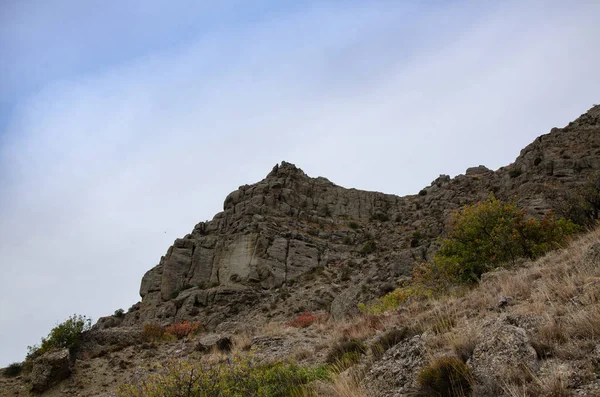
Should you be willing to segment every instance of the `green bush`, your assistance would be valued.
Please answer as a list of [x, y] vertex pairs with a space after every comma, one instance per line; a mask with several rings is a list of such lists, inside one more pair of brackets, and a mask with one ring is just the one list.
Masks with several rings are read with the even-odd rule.
[[453, 357], [441, 357], [433, 360], [434, 361], [427, 366], [423, 368], [418, 377], [418, 381], [422, 394], [428, 396], [453, 397], [459, 397], [471, 395], [472, 385], [472, 375], [470, 369], [464, 362], [457, 358]]
[[152, 375], [133, 384], [126, 384], [119, 387], [118, 392], [119, 397], [215, 397], [220, 396], [243, 397], [247, 396], [268, 397], [300, 396], [304, 387], [309, 383], [316, 380], [325, 380], [329, 378], [329, 374], [325, 366], [311, 368], [303, 367], [293, 363], [275, 362], [267, 364], [258, 364], [249, 359], [242, 359], [235, 357], [231, 360], [212, 365], [195, 362], [173, 361], [167, 364], [158, 374]]
[[52, 329], [46, 338], [42, 338], [40, 346], [28, 346], [28, 358], [34, 358], [52, 349], [73, 348], [76, 346], [80, 339], [82, 332], [89, 330], [91, 327], [91, 319], [81, 315], [74, 314], [62, 323], [59, 324]]
[[352, 229], [356, 230], [356, 229], [360, 228], [360, 226], [357, 222], [353, 221], [350, 221], [348, 224], [348, 226]]
[[492, 196], [490, 199], [464, 208], [455, 215], [452, 228], [446, 238], [442, 240], [440, 248], [429, 265], [431, 269], [425, 269], [435, 277], [464, 282], [477, 280], [485, 272], [504, 263], [515, 263], [518, 258], [534, 259], [553, 249], [557, 248], [564, 244], [570, 235], [578, 231], [579, 227], [569, 220], [555, 218], [550, 214], [540, 220], [533, 218], [527, 219], [524, 211], [518, 209], [515, 204], [501, 202]]
[[522, 173], [522, 169], [519, 167], [514, 167], [516, 168], [511, 168], [509, 171], [509, 175], [511, 178], [515, 178], [519, 177]]
[[6, 377], [13, 377], [17, 376], [22, 372], [24, 364], [22, 363], [16, 362], [11, 364], [6, 368], [5, 368], [3, 372]]
[[346, 355], [346, 358], [352, 358], [353, 361], [356, 357], [355, 355], [359, 356], [365, 354], [367, 350], [366, 347], [362, 341], [355, 339], [350, 339], [348, 340], [343, 340], [334, 345], [329, 352], [326, 358], [326, 362], [329, 364], [335, 364], [342, 360]]
[[125, 314], [124, 309], [118, 309], [114, 312], [113, 316], [119, 318], [125, 317], [124, 316]]
[[362, 246], [359, 252], [363, 255], [367, 255], [375, 252], [377, 248], [376, 244], [373, 240], [369, 240]]
[[374, 220], [383, 222], [387, 222], [389, 220], [389, 216], [386, 213], [378, 211], [372, 215], [371, 220]]
[[413, 331], [406, 327], [400, 328], [395, 328], [388, 331], [379, 337], [371, 347], [371, 350], [376, 358], [381, 358], [386, 351], [390, 348], [394, 346], [404, 340], [414, 335]]

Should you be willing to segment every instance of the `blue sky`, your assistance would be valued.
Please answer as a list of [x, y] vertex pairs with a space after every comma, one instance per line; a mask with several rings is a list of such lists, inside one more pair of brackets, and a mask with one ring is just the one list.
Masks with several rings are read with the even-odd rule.
[[10, 0], [0, 3], [0, 180], [4, 189], [0, 199], [0, 366], [23, 358], [26, 346], [37, 342], [57, 322], [76, 312], [97, 318], [137, 302], [140, 277], [159, 260], [173, 241], [220, 210], [225, 196], [240, 185], [260, 181], [280, 160], [292, 161], [312, 176], [322, 175], [343, 186], [401, 194], [413, 194], [442, 174], [462, 174], [467, 167], [482, 164], [494, 169], [511, 163], [525, 145], [554, 126], [563, 126], [599, 101], [598, 1], [432, 1], [291, 1], [125, 1]]

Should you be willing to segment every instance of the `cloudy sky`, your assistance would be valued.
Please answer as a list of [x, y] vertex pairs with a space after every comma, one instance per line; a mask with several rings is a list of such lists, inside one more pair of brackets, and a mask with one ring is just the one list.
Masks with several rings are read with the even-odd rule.
[[0, 5], [0, 328], [0, 366], [24, 359], [27, 345], [35, 344], [57, 323], [75, 312], [97, 318], [139, 301], [139, 283], [144, 272], [156, 264], [173, 240], [221, 210], [225, 196], [240, 185], [260, 180], [282, 159], [296, 164], [311, 176], [325, 176], [339, 185], [404, 195], [416, 192], [441, 174], [457, 175], [470, 166], [482, 164], [494, 169], [512, 162], [522, 147], [554, 126], [563, 126], [600, 101], [600, 53], [598, 49], [600, 1], [585, 1], [326, 1], [209, 1], [3, 0]]

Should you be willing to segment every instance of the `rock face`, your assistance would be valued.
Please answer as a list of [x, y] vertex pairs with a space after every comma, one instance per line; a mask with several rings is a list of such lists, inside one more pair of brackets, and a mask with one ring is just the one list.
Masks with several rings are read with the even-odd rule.
[[447, 225], [453, 210], [489, 197], [490, 193], [501, 199], [513, 199], [532, 216], [539, 216], [556, 207], [560, 192], [585, 181], [588, 176], [600, 170], [600, 106], [596, 106], [566, 127], [541, 136], [523, 150], [513, 164], [493, 171], [483, 166], [469, 168], [465, 174], [452, 178], [443, 174], [417, 194], [403, 197], [340, 187], [324, 178], [311, 178], [295, 166], [285, 162], [275, 166], [265, 179], [253, 185], [244, 185], [226, 197], [223, 210], [210, 221], [197, 224], [189, 235], [175, 241], [157, 265], [144, 275], [140, 288], [141, 302], [122, 320], [123, 327], [149, 321], [170, 322], [183, 319], [199, 320], [210, 329], [233, 317], [244, 317], [252, 313], [267, 313], [271, 316], [285, 316], [308, 309], [334, 312], [338, 318], [355, 309], [355, 302], [376, 297], [385, 286], [394, 285], [398, 278], [409, 274], [414, 263], [430, 256], [436, 249], [435, 241]]
[[62, 380], [70, 376], [72, 369], [72, 362], [69, 351], [68, 349], [61, 349], [61, 350], [49, 352], [39, 357], [34, 361], [31, 375], [32, 391], [37, 392], [42, 392], [48, 389]]

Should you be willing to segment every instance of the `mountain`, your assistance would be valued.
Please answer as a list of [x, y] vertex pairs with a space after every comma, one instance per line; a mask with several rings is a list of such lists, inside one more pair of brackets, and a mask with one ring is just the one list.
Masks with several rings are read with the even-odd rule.
[[[565, 194], [600, 171], [600, 106], [595, 106], [564, 128], [554, 128], [524, 148], [513, 163], [494, 171], [480, 164], [453, 178], [443, 174], [416, 194], [402, 197], [341, 187], [323, 177], [311, 178], [295, 165], [286, 162], [276, 165], [261, 182], [240, 187], [225, 198], [223, 210], [210, 221], [198, 223], [189, 234], [175, 241], [158, 263], [143, 275], [140, 287], [141, 300], [122, 315], [102, 317], [84, 337], [73, 376], [47, 392], [50, 396], [59, 394], [108, 396], [120, 371], [133, 371], [140, 359], [138, 355], [146, 355], [142, 329], [145, 324], [154, 323], [164, 326], [185, 321], [201, 324], [204, 331], [202, 342], [207, 346], [216, 344], [205, 340], [243, 334], [264, 339], [262, 344], [272, 349], [267, 358], [291, 356], [287, 339], [274, 339], [259, 333], [265, 324], [283, 324], [308, 311], [330, 317], [335, 324], [353, 323], [359, 314], [357, 303], [369, 301], [391, 291], [410, 275], [414, 265], [430, 258], [436, 252], [438, 238], [447, 231], [452, 213], [463, 206], [487, 199], [492, 194], [501, 200], [512, 200], [530, 216], [539, 217], [550, 211], [561, 211]], [[188, 357], [194, 349], [191, 342], [159, 345], [151, 356], [158, 361], [171, 357]], [[382, 395], [398, 395], [384, 375], [374, 380]], [[10, 393], [27, 393], [24, 379], [3, 381]], [[387, 371], [394, 360], [387, 358], [387, 368], [380, 362], [371, 363], [370, 371]], [[311, 342], [298, 336], [301, 345], [311, 347]], [[323, 355], [315, 354], [312, 362], [323, 361]]]

